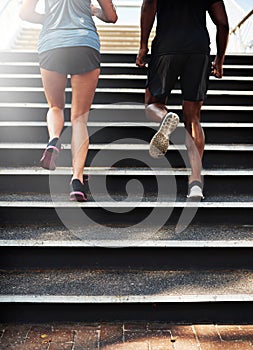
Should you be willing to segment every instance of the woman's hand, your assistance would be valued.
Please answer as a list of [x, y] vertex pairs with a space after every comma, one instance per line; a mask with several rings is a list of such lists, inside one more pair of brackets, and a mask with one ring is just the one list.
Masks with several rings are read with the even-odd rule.
[[92, 16], [96, 16], [97, 12], [98, 12], [99, 8], [98, 8], [92, 4], [90, 6]]
[[105, 22], [110, 23], [116, 23], [116, 22], [118, 18], [115, 7], [112, 1], [113, 0], [97, 0], [101, 8], [96, 8], [95, 13], [94, 15], [98, 18]]

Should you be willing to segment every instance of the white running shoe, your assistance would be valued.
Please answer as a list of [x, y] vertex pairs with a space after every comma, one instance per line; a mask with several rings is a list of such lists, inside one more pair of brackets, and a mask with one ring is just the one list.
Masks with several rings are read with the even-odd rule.
[[179, 118], [177, 114], [171, 112], [167, 114], [166, 115], [162, 121], [161, 121], [158, 132], [155, 134], [150, 143], [150, 147], [149, 152], [150, 156], [154, 158], [158, 158], [164, 156], [166, 153], [168, 149], [169, 145], [169, 136], [176, 128], [179, 122]]
[[201, 182], [197, 181], [194, 181], [189, 184], [187, 199], [188, 198], [189, 200], [200, 201], [205, 198], [204, 197], [202, 190], [202, 186]]

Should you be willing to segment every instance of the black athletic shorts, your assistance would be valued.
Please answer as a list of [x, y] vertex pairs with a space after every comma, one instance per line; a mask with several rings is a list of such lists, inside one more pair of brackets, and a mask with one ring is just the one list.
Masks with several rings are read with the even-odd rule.
[[201, 54], [170, 54], [161, 56], [152, 55], [148, 68], [148, 77], [146, 87], [148, 87], [152, 96], [157, 97], [167, 97], [169, 96], [177, 81], [179, 78], [182, 92], [183, 100], [194, 101], [200, 101], [205, 99], [208, 86], [209, 77], [211, 72], [211, 61], [209, 55]]
[[55, 71], [62, 74], [71, 74], [69, 75], [78, 74], [82, 74], [93, 70], [100, 67], [100, 53], [96, 50], [90, 47], [84, 46], [80, 46], [76, 47], [69, 47], [57, 48], [46, 51], [39, 54], [39, 61], [40, 67], [50, 71]]

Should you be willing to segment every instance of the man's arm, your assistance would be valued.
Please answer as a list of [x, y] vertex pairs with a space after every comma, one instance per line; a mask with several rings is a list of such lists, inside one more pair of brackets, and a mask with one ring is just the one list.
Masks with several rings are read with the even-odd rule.
[[136, 64], [140, 67], [144, 67], [145, 65], [144, 59], [148, 51], [148, 40], [152, 29], [156, 14], [157, 10], [157, 0], [143, 0], [143, 3], [141, 9], [141, 31], [140, 46], [139, 53], [136, 60]]
[[43, 24], [44, 20], [44, 14], [37, 13], [35, 10], [38, 0], [24, 0], [22, 5], [21, 6], [20, 10], [19, 15], [22, 20], [29, 21], [29, 22]]
[[217, 29], [216, 37], [217, 53], [215, 59], [213, 63], [213, 69], [212, 74], [217, 78], [222, 78], [223, 74], [223, 64], [225, 56], [225, 52], [227, 47], [229, 32], [229, 27], [228, 20], [225, 8], [223, 1], [218, 1], [213, 3], [208, 11], [211, 18]]

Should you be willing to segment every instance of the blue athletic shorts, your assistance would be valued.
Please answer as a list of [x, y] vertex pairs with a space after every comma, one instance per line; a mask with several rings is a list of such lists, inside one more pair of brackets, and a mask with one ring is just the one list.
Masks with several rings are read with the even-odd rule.
[[179, 80], [182, 92], [183, 100], [196, 101], [201, 101], [205, 99], [208, 86], [209, 77], [211, 72], [211, 63], [210, 56], [205, 54], [169, 54], [167, 55], [151, 55], [151, 59], [148, 68], [148, 75], [146, 87], [150, 89], [151, 96], [164, 98], [169, 96], [177, 81]]

